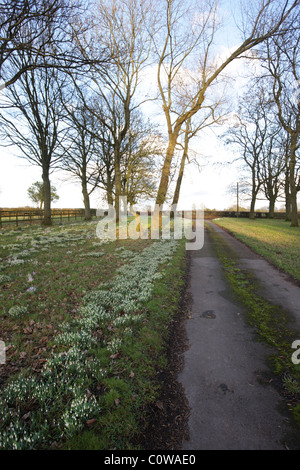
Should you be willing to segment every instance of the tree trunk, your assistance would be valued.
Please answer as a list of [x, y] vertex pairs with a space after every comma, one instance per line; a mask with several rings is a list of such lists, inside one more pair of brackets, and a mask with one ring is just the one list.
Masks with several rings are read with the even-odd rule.
[[251, 219], [255, 219], [255, 206], [258, 189], [256, 185], [255, 174], [255, 169], [252, 168], [252, 187], [251, 198], [250, 211], [249, 218]]
[[82, 190], [84, 206], [85, 214], [84, 220], [88, 221], [92, 220], [91, 212], [90, 207], [90, 202], [89, 195], [87, 189], [86, 181], [84, 180], [82, 180]]
[[109, 206], [113, 206], [114, 202], [113, 193], [113, 182], [110, 174], [107, 174], [107, 184], [106, 189], [107, 201]]
[[276, 197], [270, 197], [269, 200], [269, 211], [268, 218], [272, 219], [274, 218], [275, 208]]
[[181, 185], [183, 177], [184, 169], [185, 165], [185, 161], [188, 155], [184, 152], [181, 159], [180, 167], [178, 176], [172, 202], [172, 209], [171, 218], [175, 217], [175, 214], [177, 206], [179, 199]]
[[179, 199], [181, 185], [183, 177], [184, 168], [185, 164], [186, 155], [183, 155], [182, 160], [181, 158], [181, 163], [179, 172], [174, 193], [172, 204], [177, 206]]
[[286, 212], [285, 220], [290, 222], [291, 220], [291, 200], [290, 193], [287, 193], [286, 196], [285, 206]]
[[156, 199], [156, 205], [162, 206], [165, 201], [168, 188], [171, 165], [174, 154], [177, 138], [174, 134], [169, 134], [169, 142], [167, 150], [166, 156], [162, 170], [161, 177]]
[[256, 195], [253, 195], [251, 201], [249, 217], [251, 219], [255, 219], [255, 207], [256, 199]]
[[291, 221], [291, 202], [290, 193], [289, 174], [289, 169], [287, 165], [285, 176], [285, 182], [284, 186], [285, 192], [285, 209], [286, 213], [285, 220], [287, 221]]
[[188, 119], [187, 124], [185, 131], [185, 135], [184, 146], [183, 154], [181, 160], [179, 172], [173, 197], [172, 205], [175, 209], [176, 208], [179, 200], [180, 190], [184, 172], [185, 164], [185, 162], [188, 156], [189, 133], [191, 120], [192, 119]]
[[290, 176], [289, 180], [290, 186], [291, 208], [291, 227], [299, 227], [298, 219], [297, 196], [297, 188], [295, 178], [295, 174], [296, 152], [297, 140], [298, 134], [294, 133], [291, 138], [291, 150], [289, 168], [289, 176]]
[[119, 155], [115, 154], [115, 203], [116, 219], [116, 223], [119, 223], [120, 217], [120, 200], [122, 188], [121, 187], [121, 174], [119, 160]]
[[291, 188], [291, 226], [293, 227], [297, 227], [299, 226], [298, 217], [297, 197], [297, 191]]
[[44, 206], [44, 214], [42, 222], [42, 225], [46, 226], [50, 226], [52, 225], [51, 212], [51, 186], [49, 176], [49, 169], [45, 168], [42, 175], [43, 183]]

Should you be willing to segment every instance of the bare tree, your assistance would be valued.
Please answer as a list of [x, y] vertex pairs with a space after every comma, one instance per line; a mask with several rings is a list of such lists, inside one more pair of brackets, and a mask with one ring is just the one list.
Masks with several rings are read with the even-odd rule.
[[[247, 22], [242, 43], [222, 61], [211, 60], [211, 55], [219, 23], [217, 13], [217, 2], [213, 0], [203, 3], [202, 10], [195, 11], [190, 2], [178, 0], [164, 0], [161, 16], [164, 22], [163, 33], [156, 45], [158, 60], [158, 85], [164, 113], [166, 120], [169, 140], [156, 199], [156, 204], [161, 205], [165, 202], [169, 179], [171, 166], [178, 138], [183, 125], [205, 105], [206, 96], [208, 91], [221, 75], [225, 68], [234, 60], [278, 32], [290, 14], [298, 5], [298, 1], [287, 1], [283, 3], [276, 0], [259, 0], [251, 3], [251, 10], [247, 17]], [[174, 116], [174, 82], [180, 70], [188, 71], [193, 70], [191, 63], [198, 56], [198, 69], [193, 72], [198, 74], [198, 88], [181, 113]]]
[[275, 204], [278, 198], [282, 196], [282, 176], [285, 174], [287, 158], [285, 149], [286, 145], [285, 141], [286, 135], [282, 133], [282, 128], [278, 124], [278, 122], [270, 122], [268, 136], [266, 144], [263, 148], [263, 156], [260, 168], [261, 169], [262, 185], [264, 195], [269, 202], [269, 218], [274, 218]]
[[288, 180], [290, 193], [291, 213], [291, 226], [299, 226], [298, 218], [297, 197], [298, 188], [296, 171], [297, 165], [297, 149], [299, 145], [300, 127], [300, 102], [299, 98], [295, 93], [295, 87], [299, 92], [300, 76], [300, 70], [299, 66], [300, 54], [300, 20], [299, 13], [294, 16], [293, 29], [280, 36], [271, 37], [266, 44], [263, 66], [267, 68], [269, 76], [273, 79], [273, 95], [277, 108], [277, 116], [283, 128], [289, 136]]
[[[109, 206], [113, 206], [115, 198], [114, 185], [115, 180], [114, 167], [114, 149], [113, 140], [108, 127], [104, 123], [103, 117], [98, 120], [98, 127], [97, 125], [99, 140], [98, 144], [99, 162], [98, 175], [99, 179], [98, 186], [105, 191], [106, 197], [107, 202]], [[97, 117], [102, 116], [102, 109], [101, 104], [98, 108]]]
[[94, 91], [98, 96], [99, 103], [105, 103], [97, 117], [108, 130], [113, 148], [114, 176], [114, 197], [117, 221], [119, 216], [119, 199], [122, 193], [122, 157], [131, 125], [132, 114], [138, 108], [141, 103], [136, 97], [137, 90], [140, 83], [141, 72], [148, 63], [150, 53], [151, 37], [145, 28], [145, 24], [149, 26], [152, 21], [151, 16], [152, 9], [151, 0], [114, 0], [109, 2], [104, 0], [98, 0], [98, 8], [97, 12], [99, 37], [109, 52], [112, 58], [112, 62], [109, 69], [105, 71], [94, 66], [92, 76], [92, 86]]
[[[285, 197], [285, 203], [286, 221], [291, 221], [292, 204], [291, 202], [290, 179], [290, 151], [291, 145], [290, 143], [291, 137], [289, 133], [285, 131], [285, 136], [283, 137], [282, 150], [285, 156], [285, 162], [284, 175], [281, 184], [283, 188]], [[298, 143], [296, 150], [296, 163], [294, 172], [294, 176], [295, 184], [297, 192], [300, 192], [300, 160], [299, 151], [300, 143]]]
[[268, 90], [266, 90], [264, 84], [255, 87], [250, 81], [250, 87], [240, 99], [240, 103], [238, 112], [235, 117], [235, 123], [225, 135], [226, 139], [226, 143], [236, 146], [246, 167], [250, 170], [251, 188], [250, 218], [255, 218], [255, 205], [257, 197], [262, 188], [263, 183], [267, 184], [266, 178], [267, 174], [270, 182], [271, 174], [271, 170], [270, 166], [274, 140], [278, 133], [278, 125], [274, 127], [273, 123], [274, 119], [273, 116], [272, 103], [269, 97]]
[[61, 95], [64, 111], [63, 123], [67, 126], [67, 131], [60, 145], [64, 149], [59, 166], [62, 170], [67, 172], [75, 178], [80, 180], [83, 198], [85, 213], [85, 220], [91, 220], [90, 200], [90, 196], [97, 187], [100, 179], [99, 164], [99, 153], [98, 149], [99, 137], [98, 129], [99, 123], [94, 114], [90, 112], [88, 103], [89, 98], [82, 99], [82, 94], [76, 93], [76, 88], [72, 90], [68, 87], [65, 93]]
[[[18, 80], [7, 89], [6, 100], [2, 104], [2, 109], [0, 117], [0, 128], [3, 145], [12, 145], [18, 147], [21, 152], [19, 156], [25, 158], [30, 162], [41, 167], [44, 196], [44, 212], [43, 225], [51, 225], [51, 198], [50, 173], [60, 158], [60, 141], [65, 130], [60, 127], [61, 117], [61, 109], [60, 90], [64, 82], [57, 69], [53, 68], [35, 68], [28, 71], [20, 76]], [[11, 70], [19, 70], [30, 60], [31, 50], [19, 50], [10, 61]]]

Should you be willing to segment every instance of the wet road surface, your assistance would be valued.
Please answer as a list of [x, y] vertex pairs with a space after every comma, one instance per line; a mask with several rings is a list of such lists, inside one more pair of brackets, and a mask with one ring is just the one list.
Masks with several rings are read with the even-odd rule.
[[[228, 284], [223, 277], [221, 266], [214, 249], [214, 240], [206, 229], [204, 248], [192, 254], [190, 294], [192, 298], [191, 317], [186, 322], [186, 329], [189, 343], [189, 347], [184, 356], [184, 367], [178, 379], [183, 385], [190, 408], [189, 429], [190, 439], [184, 443], [182, 449], [193, 450], [277, 450], [290, 448], [288, 440], [292, 430], [288, 415], [281, 396], [269, 381], [270, 371], [265, 359], [270, 352], [269, 347], [257, 341], [254, 330], [245, 321], [243, 307], [235, 301]], [[286, 275], [282, 274], [240, 242], [217, 226], [210, 224], [221, 235], [223, 242], [236, 252], [238, 265], [250, 271], [259, 279], [264, 297], [287, 308], [295, 320], [294, 326], [300, 329], [300, 288], [289, 281]]]

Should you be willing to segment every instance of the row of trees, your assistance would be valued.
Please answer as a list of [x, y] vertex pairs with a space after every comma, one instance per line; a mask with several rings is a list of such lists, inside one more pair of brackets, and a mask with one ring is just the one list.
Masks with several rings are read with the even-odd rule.
[[300, 155], [299, 151], [300, 115], [300, 33], [294, 34], [295, 31], [299, 31], [300, 19], [298, 15], [293, 24], [294, 31], [288, 31], [282, 36], [276, 36], [268, 39], [262, 48], [254, 55], [255, 67], [255, 75], [250, 79], [245, 93], [240, 96], [238, 111], [234, 114], [228, 129], [224, 136], [227, 143], [233, 145], [239, 154], [246, 170], [245, 180], [241, 182], [240, 187], [241, 193], [251, 192], [250, 216], [254, 218], [255, 202], [261, 196], [269, 201], [269, 216], [273, 217], [276, 200], [284, 200], [286, 208], [286, 219], [292, 221], [292, 225], [298, 225], [297, 208], [297, 194], [300, 190]]
[[[299, 9], [298, 0], [257, 0], [251, 3], [241, 1], [241, 8], [236, 15], [236, 30], [240, 32], [240, 43], [222, 57], [216, 48], [223, 20], [217, 1], [165, 0], [158, 2], [151, 0], [93, 0], [90, 4], [63, 0], [0, 0], [0, 69], [2, 84], [0, 131], [3, 145], [13, 145], [21, 148], [22, 156], [41, 168], [44, 194], [44, 224], [51, 224], [51, 197], [50, 174], [56, 168], [64, 169], [81, 181], [86, 218], [90, 218], [89, 197], [98, 186], [105, 191], [107, 201], [114, 204], [119, 215], [119, 196], [126, 195], [131, 205], [142, 197], [154, 199], [157, 205], [163, 205], [168, 199], [177, 204], [185, 165], [189, 158], [189, 144], [191, 139], [207, 126], [223, 122], [223, 97], [220, 85], [229, 64], [252, 51], [252, 56], [258, 58], [259, 46], [269, 47], [273, 40], [283, 44], [286, 39], [293, 43], [298, 35]], [[294, 124], [286, 121], [278, 88], [278, 119], [292, 130], [289, 163], [291, 199], [293, 212], [295, 191], [292, 149], [295, 145]], [[157, 116], [164, 119], [166, 132], [158, 132], [155, 119], [146, 118], [145, 103], [157, 102]], [[175, 155], [182, 151], [173, 198], [170, 185]], [[156, 73], [157, 88], [153, 92], [142, 87], [147, 76]]]

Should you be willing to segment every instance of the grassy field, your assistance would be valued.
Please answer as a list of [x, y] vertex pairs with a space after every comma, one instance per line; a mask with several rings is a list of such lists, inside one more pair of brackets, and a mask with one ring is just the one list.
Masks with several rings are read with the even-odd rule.
[[1, 325], [0, 340], [6, 344], [6, 363], [0, 366], [0, 449], [29, 449], [52, 448], [75, 449], [128, 449], [139, 448], [140, 438], [147, 423], [147, 408], [159, 395], [160, 385], [158, 379], [159, 374], [166, 366], [166, 352], [169, 323], [178, 311], [186, 266], [184, 241], [136, 240], [99, 240], [96, 235], [96, 222], [69, 224], [52, 228], [30, 227], [2, 231], [0, 237], [0, 313]]
[[280, 220], [276, 220], [258, 219], [254, 220], [230, 218], [223, 218], [221, 219], [215, 219], [214, 222], [233, 233], [236, 237], [250, 246], [254, 251], [263, 256], [275, 265], [291, 275], [300, 282], [300, 227], [290, 227], [290, 223]]

